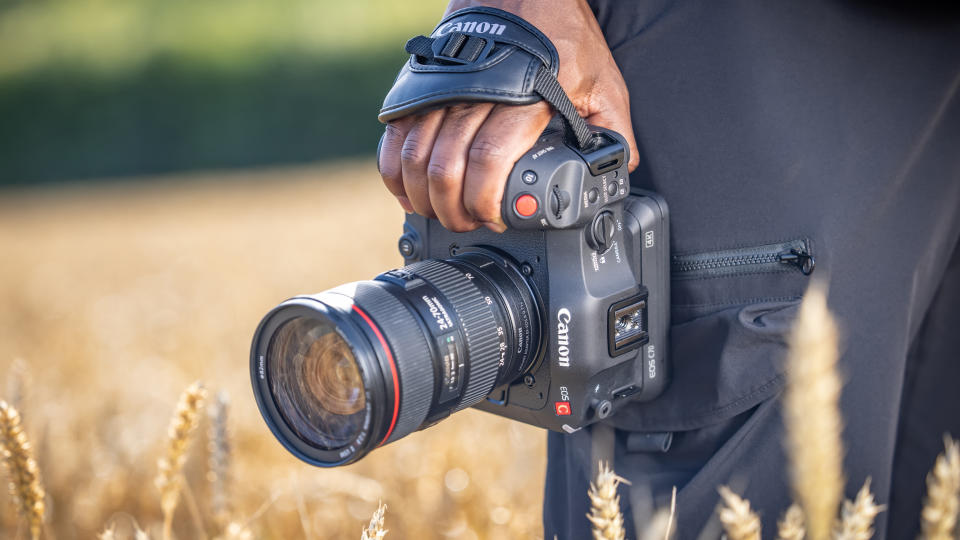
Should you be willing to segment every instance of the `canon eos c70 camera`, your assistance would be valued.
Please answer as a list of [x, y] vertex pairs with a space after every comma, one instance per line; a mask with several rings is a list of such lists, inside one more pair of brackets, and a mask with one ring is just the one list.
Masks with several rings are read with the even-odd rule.
[[500, 235], [482, 229], [468, 233], [451, 233], [435, 220], [408, 214], [399, 246], [408, 266], [320, 293], [288, 299], [266, 315], [257, 330], [252, 349], [251, 372], [257, 403], [273, 433], [295, 456], [318, 466], [338, 466], [358, 460], [371, 450], [471, 406], [551, 430], [572, 432], [612, 414], [627, 401], [651, 399], [663, 389], [668, 376], [665, 355], [669, 294], [667, 206], [656, 194], [629, 191], [626, 145], [620, 136], [610, 131], [597, 131], [594, 145], [586, 153], [566, 143], [563, 131], [547, 131], [515, 166], [507, 182], [502, 211], [509, 230]]
[[559, 432], [572, 432], [611, 415], [628, 402], [652, 399], [664, 389], [668, 375], [665, 351], [669, 312], [669, 246], [666, 204], [656, 194], [629, 189], [627, 144], [618, 133], [586, 126], [556, 79], [558, 55], [550, 40], [525, 20], [496, 8], [472, 7], [449, 14], [430, 35], [412, 38], [405, 47], [411, 56], [385, 99], [379, 119], [386, 122], [429, 108], [475, 100], [520, 105], [546, 100], [559, 116], [515, 165], [506, 182], [501, 211], [508, 228], [502, 235], [483, 230], [453, 234], [436, 221], [408, 214], [399, 246], [407, 266], [314, 295], [294, 297], [271, 310], [260, 323], [253, 340], [250, 367], [256, 401], [269, 427], [285, 447], [304, 461], [324, 467], [352, 463], [373, 450], [470, 406]]

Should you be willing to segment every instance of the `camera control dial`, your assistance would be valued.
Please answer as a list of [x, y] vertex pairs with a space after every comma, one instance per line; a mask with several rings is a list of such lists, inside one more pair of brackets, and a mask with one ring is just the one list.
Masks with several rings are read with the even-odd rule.
[[562, 212], [570, 206], [571, 198], [570, 193], [555, 186], [553, 187], [550, 198], [550, 211], [560, 220]]
[[616, 228], [615, 220], [612, 212], [605, 210], [597, 215], [587, 230], [587, 241], [590, 247], [601, 253], [605, 252], [611, 247]]

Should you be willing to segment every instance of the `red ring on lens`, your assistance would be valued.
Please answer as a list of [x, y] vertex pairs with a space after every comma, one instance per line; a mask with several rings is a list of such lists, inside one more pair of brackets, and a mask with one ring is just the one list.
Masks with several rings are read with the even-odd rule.
[[372, 330], [378, 339], [388, 359], [391, 371], [394, 390], [394, 403], [392, 419], [389, 427], [385, 436], [377, 446], [382, 446], [388, 439], [392, 433], [397, 421], [399, 408], [400, 394], [398, 374], [394, 359], [390, 349], [383, 335], [367, 314], [354, 304], [351, 308], [359, 314]]

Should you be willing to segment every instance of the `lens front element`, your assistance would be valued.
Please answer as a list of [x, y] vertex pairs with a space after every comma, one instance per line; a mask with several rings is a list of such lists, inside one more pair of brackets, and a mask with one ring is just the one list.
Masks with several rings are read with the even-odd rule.
[[296, 317], [282, 325], [271, 340], [268, 353], [269, 386], [277, 408], [289, 427], [306, 442], [318, 448], [332, 450], [347, 446], [358, 433], [364, 424], [366, 397], [362, 376], [355, 357], [350, 347], [331, 322], [324, 318]]
[[382, 274], [373, 280], [356, 282], [313, 295], [289, 299], [269, 312], [256, 332], [251, 353], [251, 375], [255, 397], [268, 425], [284, 446], [303, 460], [319, 466], [336, 466], [354, 462], [376, 447], [387, 444], [483, 400], [495, 388], [519, 379], [540, 357], [541, 313], [535, 294], [514, 262], [484, 248], [471, 248], [448, 260], [429, 259]]

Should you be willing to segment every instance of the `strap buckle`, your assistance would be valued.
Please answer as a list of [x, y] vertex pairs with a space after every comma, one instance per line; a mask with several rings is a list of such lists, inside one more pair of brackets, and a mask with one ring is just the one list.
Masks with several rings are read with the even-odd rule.
[[431, 38], [419, 36], [408, 41], [406, 51], [417, 56], [418, 61], [422, 63], [434, 62], [447, 65], [466, 65], [481, 61], [489, 55], [494, 45], [494, 40], [459, 32], [451, 32], [439, 38]]
[[439, 62], [445, 62], [464, 65], [478, 62], [485, 58], [493, 48], [494, 40], [457, 32], [451, 32], [439, 40], [435, 40], [434, 48], [435, 52], [434, 59]]

